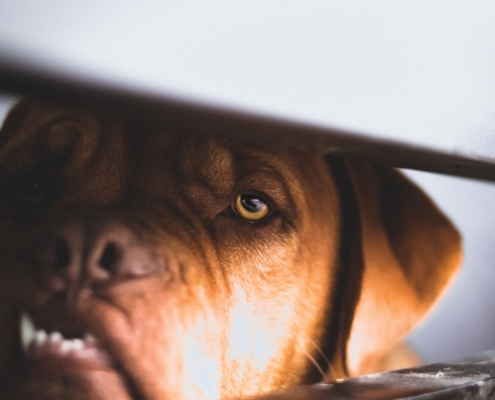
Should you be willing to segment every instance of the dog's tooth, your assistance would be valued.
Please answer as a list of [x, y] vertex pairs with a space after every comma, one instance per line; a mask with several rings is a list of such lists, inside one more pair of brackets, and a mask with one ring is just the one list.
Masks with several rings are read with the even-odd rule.
[[50, 341], [55, 342], [59, 342], [63, 340], [63, 336], [58, 331], [54, 331], [49, 335]]
[[47, 335], [46, 331], [42, 330], [37, 330], [35, 336], [35, 341], [39, 343], [43, 343], [47, 339], [48, 335]]
[[81, 339], [76, 338], [72, 340], [72, 344], [74, 349], [77, 350], [82, 350], [84, 347], [84, 341]]
[[65, 352], [74, 349], [74, 346], [72, 341], [68, 340], [63, 340], [61, 344], [61, 348], [62, 352]]
[[86, 344], [92, 345], [96, 344], [97, 341], [95, 336], [89, 333], [86, 333], [83, 339]]
[[20, 320], [20, 328], [21, 344], [23, 349], [26, 350], [29, 345], [35, 336], [36, 329], [34, 324], [32, 320], [26, 312], [22, 312]]

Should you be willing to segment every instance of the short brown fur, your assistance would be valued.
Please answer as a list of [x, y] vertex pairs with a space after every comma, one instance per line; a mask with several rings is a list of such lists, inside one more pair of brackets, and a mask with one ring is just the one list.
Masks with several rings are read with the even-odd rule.
[[[319, 372], [326, 380], [376, 371], [383, 356], [426, 315], [456, 274], [461, 258], [460, 237], [449, 221], [416, 186], [394, 170], [362, 163], [331, 159], [290, 148], [266, 147], [229, 138], [208, 137], [133, 124], [114, 116], [63, 107], [36, 100], [24, 100], [11, 111], [0, 134], [0, 394], [7, 399], [131, 399], [138, 400], [243, 398], [313, 381]], [[49, 332], [57, 330], [67, 338], [92, 333], [110, 362], [89, 365], [74, 357], [24, 355], [19, 342], [19, 319], [22, 312], [29, 312], [36, 326]], [[267, 217], [253, 224], [232, 211], [236, 197], [242, 192], [262, 197], [273, 211]], [[46, 185], [41, 199], [25, 194], [34, 181]], [[61, 240], [71, 261], [55, 268]], [[103, 260], [101, 247], [118, 253], [107, 266]]]

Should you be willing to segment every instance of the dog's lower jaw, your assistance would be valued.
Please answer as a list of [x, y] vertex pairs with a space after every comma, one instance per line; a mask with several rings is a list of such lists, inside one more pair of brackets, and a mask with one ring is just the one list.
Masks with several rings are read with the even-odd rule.
[[[43, 346], [32, 343], [30, 349], [22, 355], [17, 351], [17, 361], [10, 365], [8, 373], [0, 380], [0, 398], [12, 400], [114, 400], [150, 400], [161, 399], [194, 400], [217, 400], [221, 398], [221, 369], [218, 346], [213, 343], [220, 343], [219, 335], [210, 328], [219, 326], [204, 318], [196, 321], [195, 328], [186, 327], [180, 332], [174, 332], [175, 344], [158, 348], [154, 355], [144, 359], [136, 356], [143, 348], [138, 345], [127, 345], [129, 353], [117, 359], [113, 357], [107, 362], [89, 362], [83, 358], [68, 354], [49, 347], [53, 343], [48, 343], [46, 351], [41, 351]], [[163, 378], [156, 380], [157, 369]], [[122, 331], [122, 326], [117, 325], [115, 331]], [[159, 359], [168, 361], [165, 363], [156, 363]], [[204, 341], [209, 342], [209, 346], [204, 346]], [[134, 341], [139, 343], [139, 337]]]
[[27, 360], [23, 360], [11, 373], [1, 391], [2, 398], [12, 400], [100, 400], [115, 399], [124, 400], [137, 400], [129, 392], [127, 385], [120, 375], [113, 369], [83, 370], [79, 368], [69, 368], [65, 365], [57, 366], [55, 359], [50, 363], [43, 362], [39, 363]]

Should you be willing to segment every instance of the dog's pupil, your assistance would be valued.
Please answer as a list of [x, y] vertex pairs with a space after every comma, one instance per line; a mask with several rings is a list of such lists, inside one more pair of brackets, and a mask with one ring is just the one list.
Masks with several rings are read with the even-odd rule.
[[254, 196], [244, 195], [241, 201], [243, 205], [248, 211], [253, 212], [258, 212], [262, 210], [265, 206], [265, 203], [259, 198]]
[[21, 189], [21, 192], [24, 198], [29, 201], [37, 201], [41, 200], [44, 196], [46, 190], [45, 185], [39, 182], [28, 182], [30, 183], [24, 185]]

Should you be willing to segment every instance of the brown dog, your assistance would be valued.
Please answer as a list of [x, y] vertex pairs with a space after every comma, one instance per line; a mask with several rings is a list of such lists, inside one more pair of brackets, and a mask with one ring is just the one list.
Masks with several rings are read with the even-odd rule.
[[421, 191], [395, 170], [311, 154], [294, 149], [271, 147], [178, 132], [164, 132], [158, 128], [138, 126], [115, 117], [25, 99], [10, 112], [0, 136], [0, 370], [2, 399], [132, 399], [137, 400], [242, 398], [308, 382], [354, 375], [373, 371], [382, 355], [424, 317], [451, 280], [460, 262], [460, 237], [450, 223]]

